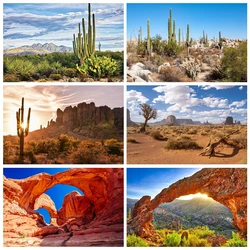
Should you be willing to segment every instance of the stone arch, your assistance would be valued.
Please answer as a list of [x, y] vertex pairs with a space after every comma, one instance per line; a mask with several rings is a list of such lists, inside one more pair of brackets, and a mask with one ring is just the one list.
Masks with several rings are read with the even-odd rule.
[[231, 212], [233, 216], [232, 224], [240, 233], [246, 239], [247, 231], [247, 168], [207, 168], [199, 171], [190, 177], [182, 179], [173, 184], [167, 188], [163, 189], [152, 201], [150, 196], [144, 196], [136, 203], [132, 214], [132, 218], [128, 223], [128, 233], [134, 233], [144, 238], [150, 237], [151, 239], [158, 238], [158, 234], [156, 233], [152, 224], [151, 223], [153, 216], [152, 211], [162, 203], [166, 202], [170, 202], [181, 196], [198, 193], [199, 192], [207, 195], [227, 207]]
[[57, 225], [57, 211], [54, 203], [51, 198], [46, 194], [44, 193], [38, 197], [35, 201], [34, 208], [34, 210], [38, 210], [39, 208], [43, 208], [47, 210], [50, 216], [50, 224]]

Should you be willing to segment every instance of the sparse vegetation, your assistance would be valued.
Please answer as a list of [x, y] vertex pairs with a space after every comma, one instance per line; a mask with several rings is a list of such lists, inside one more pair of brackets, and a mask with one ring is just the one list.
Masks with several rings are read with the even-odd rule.
[[[223, 236], [219, 235], [215, 235], [214, 231], [209, 229], [206, 225], [202, 227], [197, 227], [188, 229], [184, 231], [182, 230], [177, 231], [173, 230], [164, 229], [156, 230], [159, 235], [162, 239], [157, 241], [158, 243], [154, 242], [150, 242], [150, 240], [148, 237], [148, 243], [138, 236], [134, 235], [128, 235], [127, 240], [127, 245], [130, 246], [148, 246], [148, 245], [153, 246], [176, 247], [209, 247], [213, 246], [246, 247], [248, 243], [243, 239], [241, 239], [237, 233], [232, 232], [232, 239], [227, 239]], [[183, 232], [185, 232], [185, 237], [183, 237]], [[146, 243], [147, 245], [142, 245]]]
[[186, 149], [184, 150], [193, 149], [199, 149], [203, 148], [199, 146], [196, 142], [189, 139], [184, 139], [176, 140], [172, 139], [168, 141], [165, 147], [165, 149], [177, 150]]
[[127, 246], [130, 247], [147, 247], [149, 246], [147, 242], [140, 237], [135, 235], [136, 234], [131, 234], [133, 235], [128, 235], [127, 238]]
[[[29, 141], [25, 143], [23, 162], [26, 163], [31, 164], [35, 163], [40, 164], [79, 164], [105, 164], [109, 163], [114, 164], [118, 164], [123, 163], [123, 143], [118, 141], [114, 139], [105, 140], [103, 143], [98, 141], [90, 140], [79, 140], [64, 134], [63, 134], [56, 138], [50, 138], [42, 139], [34, 141]], [[11, 164], [20, 162], [18, 151], [19, 147], [18, 143], [12, 142], [8, 139], [4, 139], [4, 164]]]

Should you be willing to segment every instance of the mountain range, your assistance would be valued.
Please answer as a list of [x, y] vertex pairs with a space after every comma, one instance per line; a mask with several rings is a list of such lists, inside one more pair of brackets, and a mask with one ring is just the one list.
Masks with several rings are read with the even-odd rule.
[[27, 54], [47, 54], [55, 52], [64, 53], [69, 53], [73, 52], [73, 49], [71, 47], [67, 47], [62, 45], [58, 46], [52, 43], [47, 43], [43, 44], [39, 43], [36, 43], [30, 46], [27, 45], [11, 49], [7, 50], [4, 51], [4, 56], [24, 55]]
[[[194, 198], [190, 200], [183, 200], [177, 199], [170, 203], [163, 203], [159, 206], [153, 211], [154, 218], [152, 222], [155, 228], [159, 229], [166, 228], [174, 230], [192, 228], [198, 226], [208, 226], [210, 230], [215, 230], [216, 233], [225, 235], [227, 237], [231, 237], [231, 232], [235, 230], [232, 224], [232, 215], [228, 208], [210, 198]], [[135, 203], [139, 200], [127, 198], [127, 208], [129, 212], [133, 210]]]

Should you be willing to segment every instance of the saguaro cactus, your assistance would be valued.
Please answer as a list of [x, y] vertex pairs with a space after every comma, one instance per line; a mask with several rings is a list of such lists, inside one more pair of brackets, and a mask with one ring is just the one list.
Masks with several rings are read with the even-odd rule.
[[180, 47], [181, 41], [181, 31], [179, 27], [178, 36], [178, 43]]
[[100, 53], [101, 50], [101, 45], [100, 41], [98, 45], [99, 51]]
[[21, 107], [16, 113], [17, 127], [17, 135], [19, 136], [20, 140], [20, 156], [22, 157], [24, 154], [24, 137], [26, 137], [28, 135], [29, 131], [30, 118], [31, 108], [29, 108], [28, 113], [27, 119], [27, 123], [25, 125], [24, 120], [24, 98], [22, 98], [22, 102]]
[[152, 46], [150, 34], [150, 19], [148, 19], [147, 26], [147, 52], [149, 56], [150, 58], [151, 56], [152, 50]]
[[168, 19], [168, 40], [171, 41], [172, 39], [172, 32], [173, 34], [172, 29], [172, 10], [170, 7], [170, 15]]
[[91, 6], [89, 2], [88, 7], [88, 33], [86, 33], [85, 24], [84, 18], [82, 18], [82, 32], [84, 33], [81, 33], [81, 26], [79, 22], [78, 27], [79, 30], [77, 36], [73, 33], [73, 48], [75, 56], [79, 59], [81, 65], [82, 63], [83, 65], [85, 58], [86, 58], [92, 55], [94, 55], [95, 51], [96, 34], [95, 21], [95, 16], [96, 15], [92, 14], [92, 23], [91, 20]]
[[220, 50], [222, 47], [222, 43], [221, 32], [219, 32], [219, 44]]

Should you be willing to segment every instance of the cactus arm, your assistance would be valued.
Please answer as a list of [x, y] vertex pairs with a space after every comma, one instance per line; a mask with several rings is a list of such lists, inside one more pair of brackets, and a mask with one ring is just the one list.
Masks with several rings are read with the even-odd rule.
[[28, 111], [27, 122], [25, 130], [25, 136], [27, 136], [29, 131], [30, 119], [31, 108], [30, 107]]

